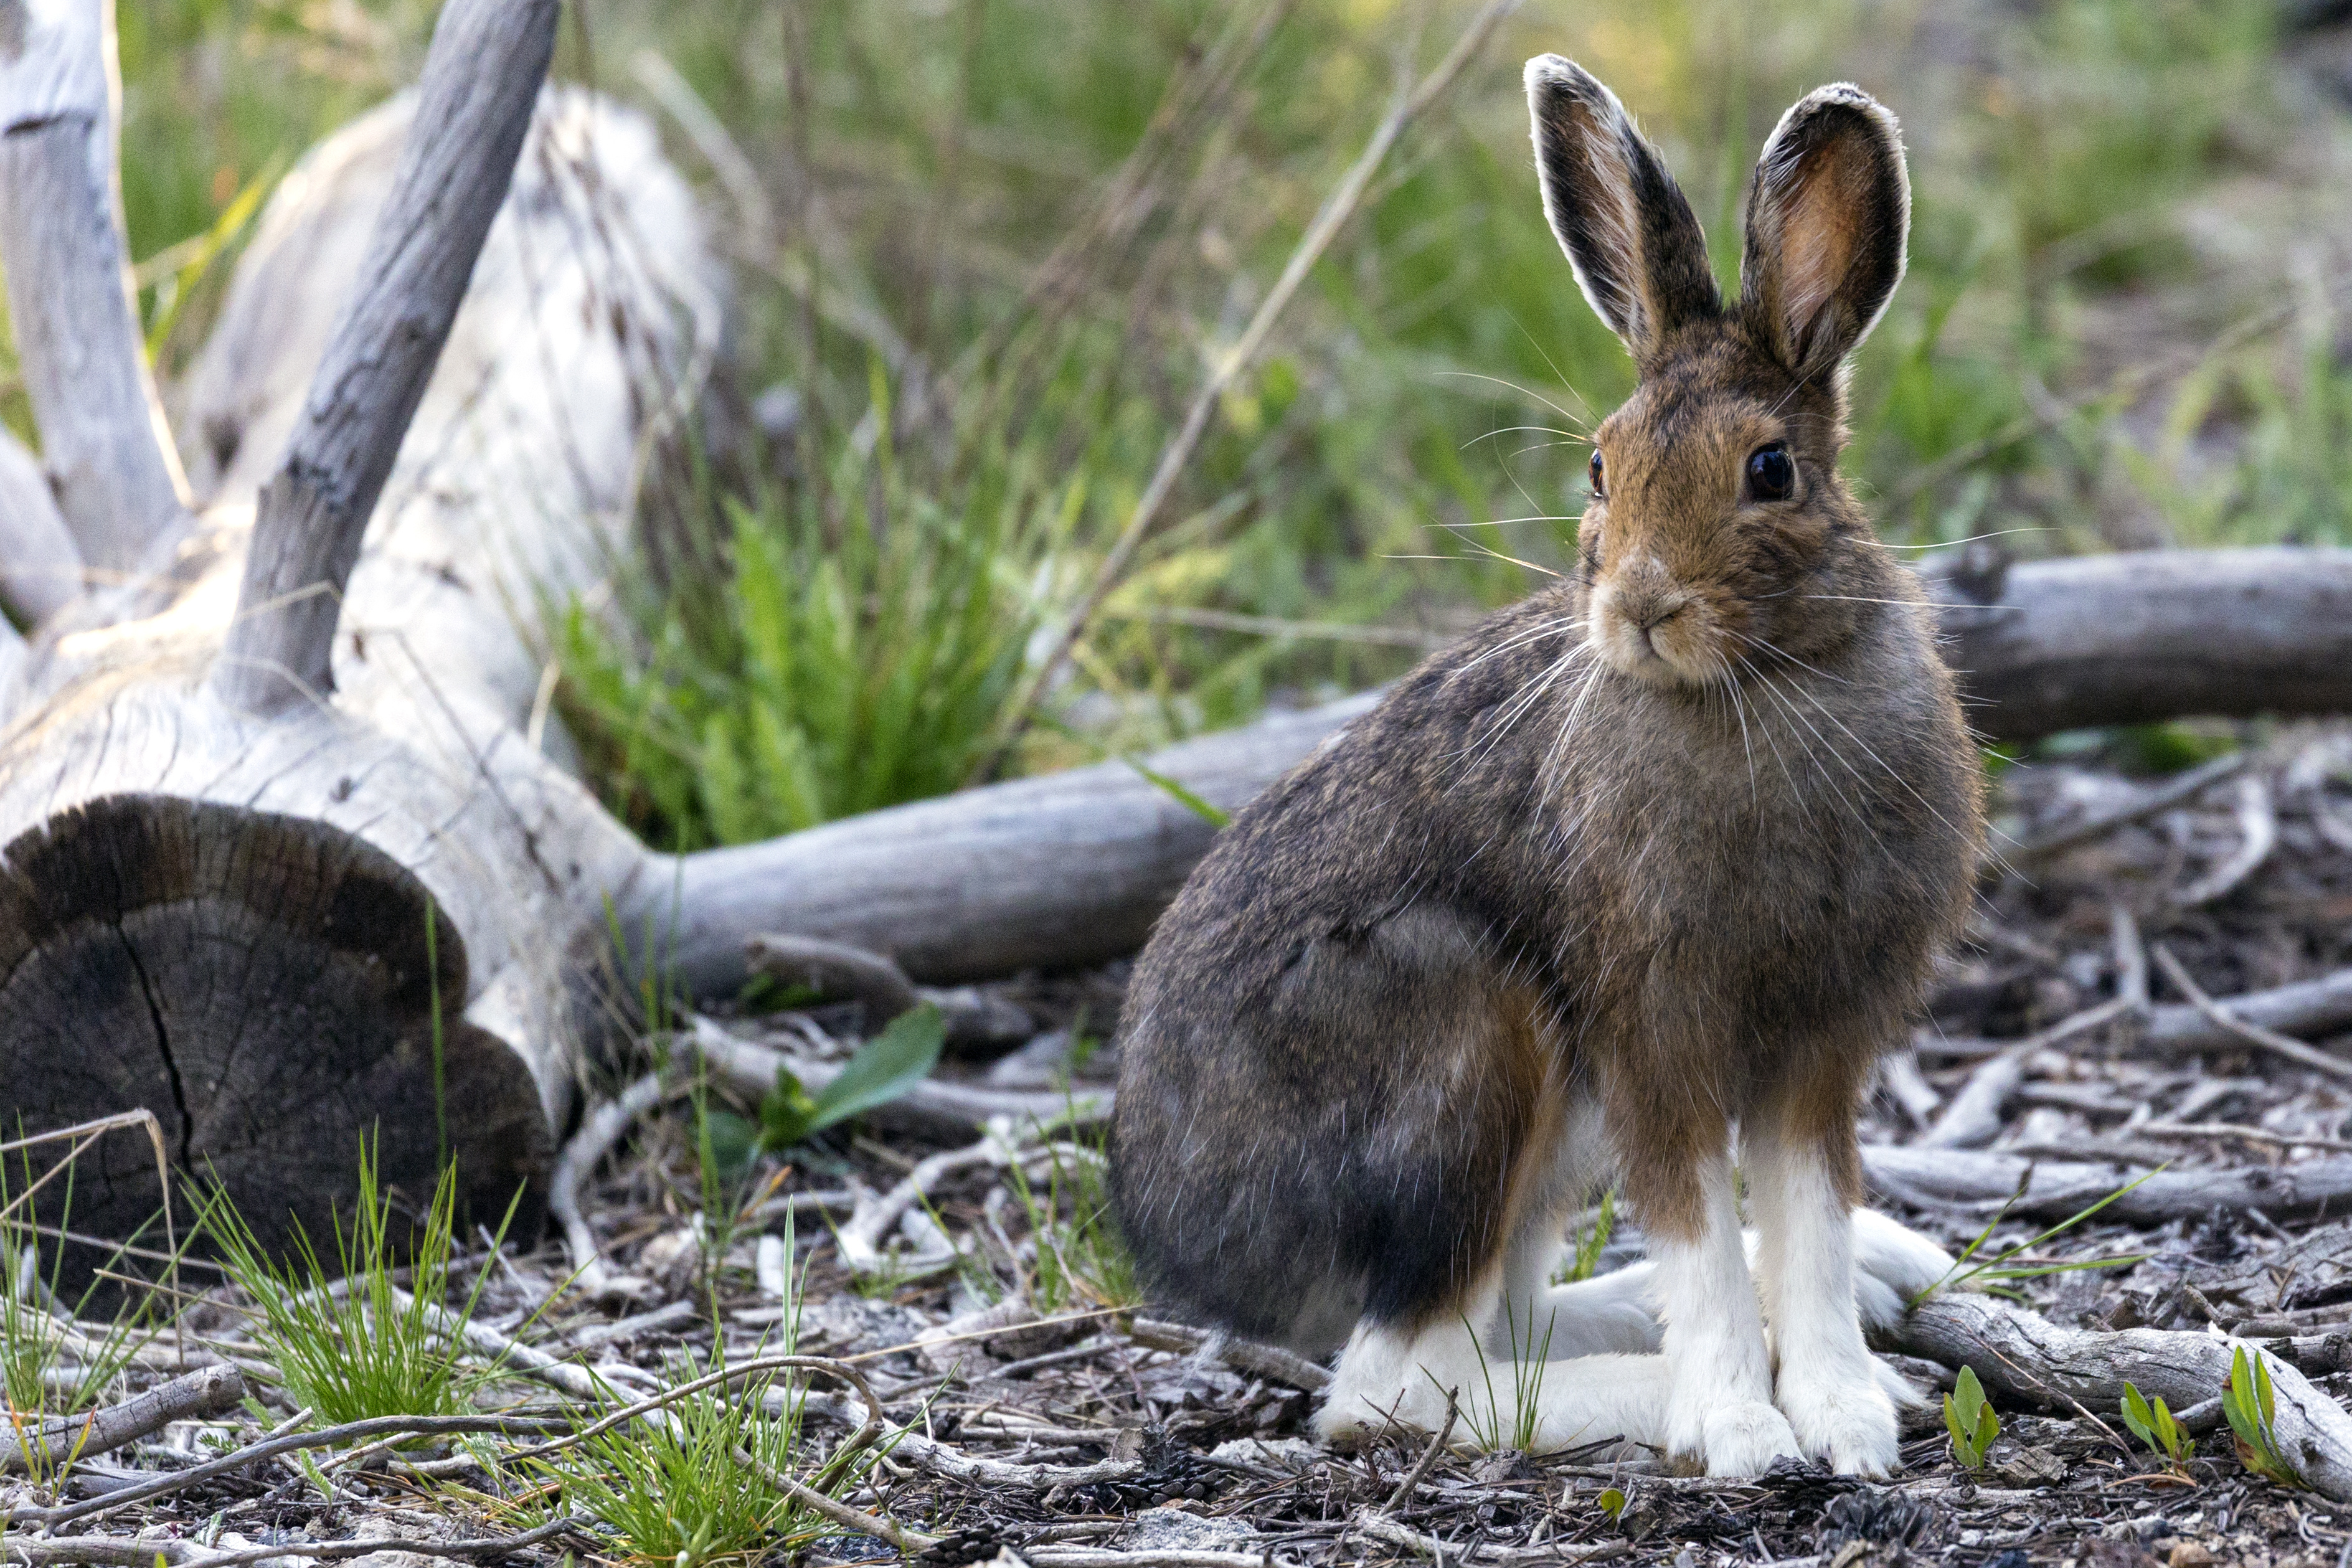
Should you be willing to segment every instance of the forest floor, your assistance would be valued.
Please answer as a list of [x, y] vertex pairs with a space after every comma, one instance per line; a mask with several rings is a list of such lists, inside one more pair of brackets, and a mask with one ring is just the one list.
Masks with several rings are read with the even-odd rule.
[[[1424, 1434], [1398, 1433], [1341, 1452], [1317, 1446], [1308, 1426], [1322, 1370], [1279, 1352], [1155, 1322], [1137, 1301], [1101, 1206], [1096, 1138], [1085, 1130], [982, 1140], [841, 1128], [711, 1185], [709, 1100], [671, 1100], [597, 1176], [584, 1205], [613, 1285], [601, 1300], [575, 1286], [561, 1244], [502, 1257], [485, 1280], [475, 1320], [631, 1396], [782, 1347], [854, 1364], [903, 1435], [843, 1496], [909, 1531], [921, 1561], [1231, 1568], [1254, 1561], [1595, 1562], [2042, 1564], [2339, 1564], [2352, 1558], [2352, 1506], [2251, 1475], [2210, 1406], [2190, 1455], [2167, 1465], [2125, 1431], [2119, 1409], [2020, 1398], [1988, 1363], [2002, 1430], [1978, 1470], [1960, 1468], [1934, 1405], [1906, 1415], [1903, 1472], [1883, 1485], [1790, 1465], [1750, 1482], [1673, 1478], [1650, 1458], [1597, 1461], [1593, 1450], [1533, 1457], [1475, 1442], [1436, 1453]], [[2210, 996], [2227, 1000], [2352, 971], [2352, 727], [2246, 728], [2195, 793], [2117, 770], [2114, 752], [2010, 768], [1998, 784], [2003, 868], [1987, 871], [1977, 921], [1910, 1052], [1895, 1058], [1864, 1122], [1879, 1205], [1979, 1261], [2031, 1242], [2011, 1268], [2124, 1259], [2010, 1281], [2051, 1322], [2098, 1335], [2137, 1327], [2233, 1337], [2300, 1371], [2339, 1405], [2352, 1393], [2352, 1067], [2315, 1066], [2236, 1037], [2188, 1050], [2167, 1046], [2186, 1009], [2167, 954]], [[289, 1458], [247, 1465], [42, 1541], [11, 1536], [12, 1561], [127, 1561], [75, 1529], [273, 1543], [400, 1538], [487, 1561], [558, 1562], [562, 1537], [506, 1553], [478, 1546], [545, 1514], [546, 1479], [465, 1448], [322, 1476]], [[1030, 1040], [940, 1070], [1003, 1089], [1108, 1087], [1119, 973], [991, 988], [1030, 1019]], [[2207, 1182], [2158, 1222], [2088, 1218], [2056, 1236], [1982, 1188], [1987, 1161], [2003, 1186], [2062, 1168], [2112, 1192], [2155, 1170]], [[99, 1497], [257, 1433], [258, 1415], [185, 1424], [48, 1486], [0, 1492], [17, 1510]], [[837, 1008], [724, 1023], [738, 1035], [808, 1043], [859, 1031]], [[1640, 1257], [1639, 1229], [1589, 1215], [1562, 1239], [1602, 1272]], [[816, 1521], [790, 1549], [814, 1562], [897, 1559], [891, 1543]], [[240, 1315], [208, 1299], [184, 1325], [233, 1344]], [[1954, 1369], [1905, 1356], [1895, 1363], [1934, 1400]], [[852, 1406], [817, 1398], [808, 1431], [829, 1446]], [[571, 1548], [618, 1560], [647, 1557], [585, 1528]], [[419, 1564], [406, 1551], [372, 1556], [378, 1568]]]

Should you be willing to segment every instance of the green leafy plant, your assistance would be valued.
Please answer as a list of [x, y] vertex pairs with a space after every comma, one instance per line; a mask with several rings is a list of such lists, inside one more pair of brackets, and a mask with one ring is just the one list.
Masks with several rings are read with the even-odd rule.
[[558, 608], [554, 629], [564, 711], [594, 758], [610, 803], [646, 837], [684, 848], [755, 840], [961, 786], [992, 744], [1044, 606], [1042, 566], [1087, 492], [1085, 474], [1058, 466], [1044, 445], [1024, 446], [998, 422], [963, 433], [950, 461], [902, 461], [889, 437], [895, 416], [888, 387], [877, 374], [869, 381], [871, 447], [845, 441], [833, 449], [825, 485], [745, 496], [717, 493], [706, 474], [681, 503], [686, 514], [667, 578], [625, 581], [618, 621], [579, 603]]
[[2160, 1395], [2151, 1401], [2145, 1398], [2131, 1382], [2125, 1382], [2121, 1416], [2126, 1427], [2177, 1473], [2184, 1472], [2184, 1461], [2194, 1440], [2181, 1428]]
[[1942, 1290], [1980, 1281], [1987, 1292], [2021, 1300], [2017, 1291], [2006, 1289], [2008, 1282], [2066, 1272], [2130, 1267], [2145, 1260], [2147, 1254], [2046, 1263], [2014, 1264], [2014, 1260], [2041, 1245], [2078, 1226], [2168, 1167], [2161, 1164], [2031, 1238], [2006, 1248], [1986, 1261], [1969, 1264], [2023, 1194], [2032, 1173], [2029, 1167], [2017, 1190], [1939, 1279], [1912, 1295], [1908, 1304], [1915, 1308]]
[[1954, 1391], [1944, 1397], [1943, 1414], [1956, 1461], [1970, 1471], [1982, 1470], [1989, 1449], [2000, 1435], [2000, 1425], [1972, 1367], [1964, 1365], [1959, 1369]]
[[2248, 1471], [2288, 1489], [2307, 1490], [2307, 1484], [2286, 1457], [2278, 1441], [2275, 1424], [2275, 1396], [2263, 1353], [2240, 1344], [2234, 1350], [2231, 1368], [2222, 1394], [2222, 1410], [2233, 1434], [2238, 1458]]
[[1613, 1189], [1603, 1192], [1591, 1227], [1580, 1230], [1574, 1241], [1570, 1254], [1552, 1278], [1552, 1284], [1578, 1283], [1592, 1279], [1612, 1235], [1616, 1215], [1614, 1194]]
[[[475, 1394], [505, 1374], [497, 1367], [468, 1363], [462, 1357], [462, 1325], [470, 1320], [489, 1274], [480, 1270], [461, 1305], [440, 1316], [449, 1288], [457, 1194], [454, 1166], [444, 1168], [420, 1226], [396, 1227], [392, 1194], [380, 1191], [373, 1149], [362, 1145], [356, 1194], [348, 1229], [340, 1213], [334, 1218], [332, 1270], [298, 1224], [289, 1260], [275, 1259], [221, 1188], [215, 1188], [198, 1223], [213, 1239], [233, 1282], [252, 1300], [260, 1317], [254, 1331], [283, 1374], [289, 1396], [329, 1425], [397, 1415], [455, 1415], [471, 1408]], [[519, 1191], [492, 1243], [501, 1242], [521, 1195]], [[406, 1291], [395, 1284], [393, 1276], [403, 1266], [410, 1270]]]
[[902, 1096], [935, 1068], [945, 1040], [944, 1016], [934, 1004], [925, 1003], [894, 1019], [877, 1037], [860, 1047], [838, 1073], [818, 1091], [812, 1095], [787, 1068], [779, 1068], [777, 1087], [763, 1100], [761, 1109], [761, 1144], [777, 1151], [799, 1143], [822, 1130]]
[[1596, 1500], [1598, 1506], [1612, 1523], [1620, 1522], [1629, 1501], [1622, 1489], [1612, 1486], [1602, 1490]]

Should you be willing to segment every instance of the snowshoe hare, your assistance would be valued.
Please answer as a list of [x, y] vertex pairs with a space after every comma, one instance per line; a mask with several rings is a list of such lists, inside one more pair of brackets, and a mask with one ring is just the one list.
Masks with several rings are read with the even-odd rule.
[[[1878, 319], [1903, 274], [1909, 193], [1895, 120], [1853, 86], [1823, 87], [1782, 117], [1753, 176], [1738, 300], [1721, 302], [1693, 210], [1613, 95], [1578, 65], [1547, 55], [1526, 68], [1544, 209], [1585, 294], [1637, 362], [1638, 389], [1597, 431], [1577, 571], [1422, 664], [1379, 705], [1238, 815], [1163, 917], [1136, 971], [1127, 1008], [1113, 1165], [1118, 1217], [1157, 1297], [1202, 1321], [1340, 1360], [1318, 1425], [1328, 1434], [1393, 1421], [1435, 1429], [1454, 1394], [1473, 1425], [1550, 1449], [1616, 1436], [1717, 1474], [1748, 1474], [1796, 1454], [1873, 1476], [1898, 1464], [1895, 1399], [1909, 1393], [1866, 1352], [1860, 1316], [1890, 1317], [1947, 1262], [1930, 1242], [1856, 1206], [1863, 1188], [1853, 1117], [1881, 1049], [1900, 1037], [1938, 950], [1962, 925], [1982, 831], [1980, 771], [1913, 574], [1892, 559], [1839, 475], [1845, 360]], [[1614, 1180], [1645, 1230], [1650, 1266], [1582, 1285], [1552, 1286], [1567, 1215]], [[1752, 1277], [1740, 1223], [1741, 1176], [1759, 1237]]]

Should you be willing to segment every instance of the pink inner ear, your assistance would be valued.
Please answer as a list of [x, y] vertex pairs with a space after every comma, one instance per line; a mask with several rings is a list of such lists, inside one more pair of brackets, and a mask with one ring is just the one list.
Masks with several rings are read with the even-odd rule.
[[1791, 344], [1801, 350], [1819, 314], [1844, 283], [1856, 254], [1855, 216], [1860, 210], [1866, 183], [1844, 160], [1816, 154], [1796, 172], [1782, 212], [1780, 304]]

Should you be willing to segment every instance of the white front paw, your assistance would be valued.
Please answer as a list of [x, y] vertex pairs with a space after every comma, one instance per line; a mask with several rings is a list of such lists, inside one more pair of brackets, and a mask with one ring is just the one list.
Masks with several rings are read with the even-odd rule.
[[1800, 1381], [1783, 1376], [1776, 1399], [1805, 1455], [1829, 1466], [1835, 1473], [1883, 1479], [1900, 1465], [1899, 1433], [1895, 1405], [1873, 1372], [1856, 1379]]
[[1761, 1474], [1776, 1458], [1799, 1457], [1801, 1451], [1791, 1426], [1780, 1410], [1762, 1401], [1731, 1400], [1686, 1414], [1670, 1425], [1668, 1449], [1680, 1467], [1701, 1468], [1712, 1478], [1740, 1478]]
[[1790, 1425], [1780, 1410], [1761, 1402], [1738, 1402], [1723, 1405], [1709, 1414], [1705, 1424], [1706, 1472], [1712, 1477], [1745, 1477], [1759, 1474], [1779, 1458], [1798, 1456], [1800, 1446]]

